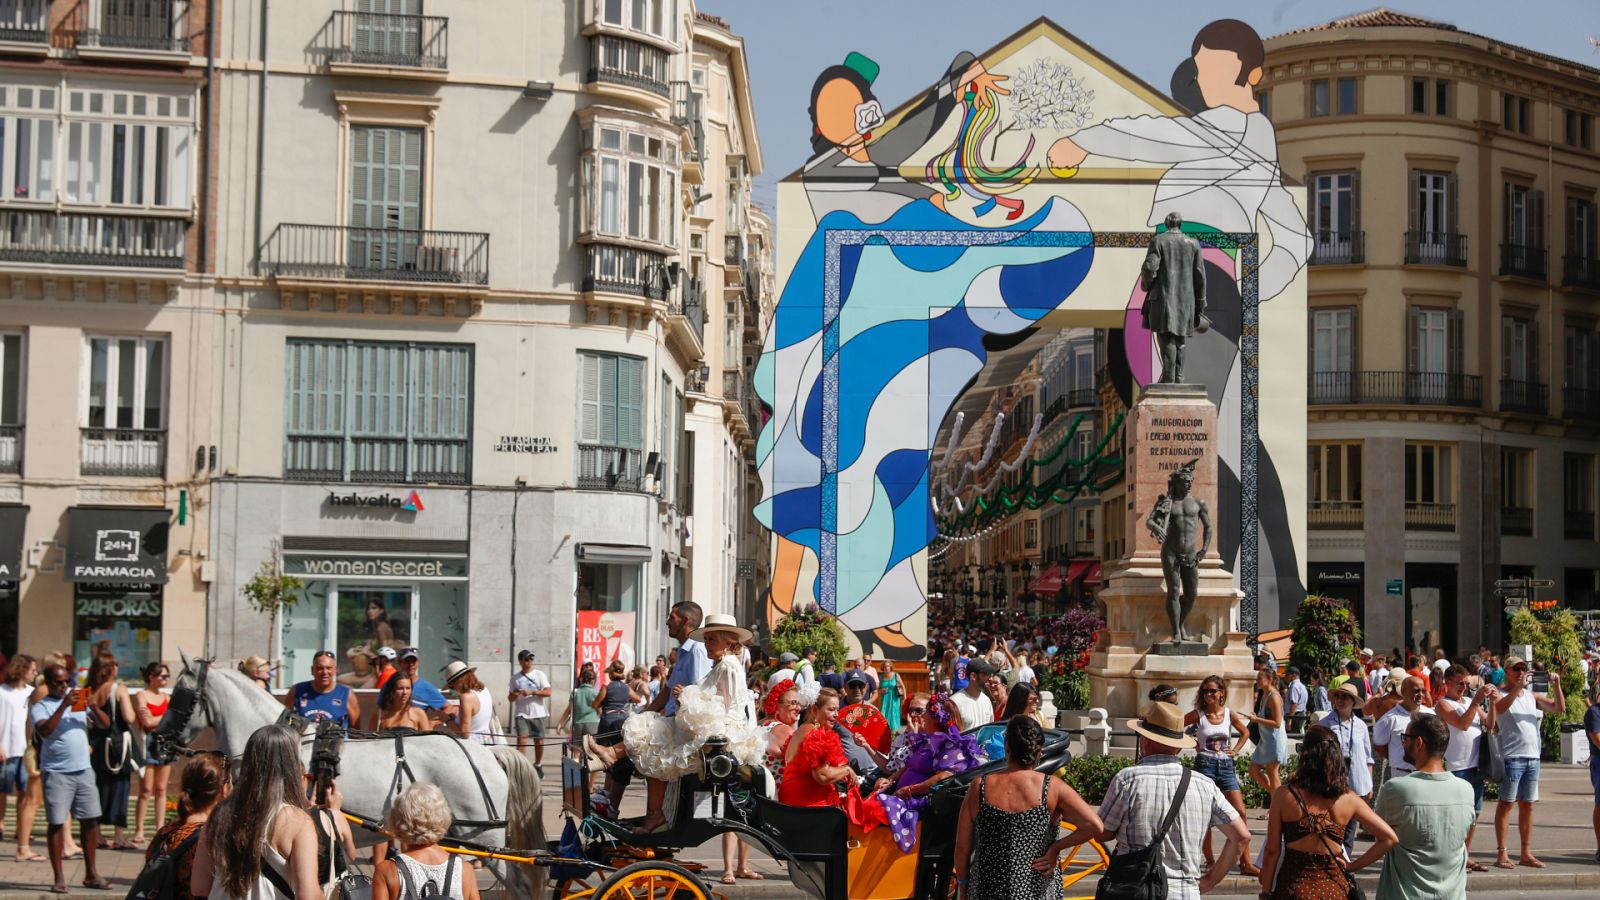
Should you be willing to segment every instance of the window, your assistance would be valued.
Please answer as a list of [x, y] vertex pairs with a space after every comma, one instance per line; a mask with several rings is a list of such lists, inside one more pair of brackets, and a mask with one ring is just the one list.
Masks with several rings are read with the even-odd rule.
[[1595, 456], [1591, 454], [1575, 453], [1565, 453], [1563, 462], [1564, 482], [1563, 488], [1564, 502], [1564, 536], [1568, 539], [1593, 540], [1595, 536]]
[[192, 204], [196, 122], [194, 98], [187, 95], [132, 93], [69, 86], [61, 130], [63, 147], [62, 196], [67, 202], [142, 208], [188, 209]]
[[1362, 442], [1330, 442], [1308, 444], [1308, 497], [1310, 504], [1308, 523], [1312, 528], [1356, 528], [1362, 525]]
[[[449, 574], [405, 582], [363, 583], [358, 579], [326, 579], [307, 571], [326, 560], [287, 552], [284, 557], [284, 569], [305, 581], [300, 601], [283, 609], [281, 624], [284, 672], [281, 676], [286, 685], [309, 678], [312, 659], [318, 650], [330, 647], [365, 647], [374, 652], [379, 647], [418, 646], [423, 660], [464, 658], [466, 650], [465, 624], [468, 620], [467, 558], [449, 555], [364, 557], [356, 561], [372, 564], [393, 563], [396, 569], [415, 568], [419, 559], [431, 560], [435, 569]], [[359, 686], [367, 684], [371, 676], [355, 667], [367, 664], [364, 655], [340, 653], [336, 657], [342, 682]]]
[[1441, 116], [1448, 116], [1451, 112], [1451, 103], [1452, 83], [1445, 79], [1431, 79], [1423, 77], [1416, 77], [1412, 79], [1411, 100], [1411, 110], [1413, 114], [1425, 115], [1431, 113]]
[[1415, 171], [1412, 176], [1415, 187], [1412, 198], [1414, 230], [1420, 232], [1425, 243], [1441, 241], [1445, 235], [1453, 231], [1454, 211], [1455, 177], [1454, 173], [1426, 171]]
[[[1504, 186], [1504, 210], [1503, 225], [1506, 244], [1527, 250], [1543, 250], [1543, 223], [1544, 197], [1543, 192], [1524, 185], [1507, 182]], [[1532, 259], [1508, 260], [1508, 264], [1514, 262], [1520, 263], [1516, 268], [1526, 271], [1532, 267]]]
[[1449, 116], [1451, 112], [1452, 83], [1448, 80], [1441, 79], [1436, 81], [1434, 86], [1435, 100], [1434, 114], [1441, 116]]
[[470, 346], [366, 341], [327, 341], [290, 338], [286, 346], [285, 478], [316, 480], [469, 483], [473, 355]]
[[1314, 117], [1329, 115], [1331, 111], [1330, 98], [1330, 89], [1328, 81], [1324, 79], [1310, 81], [1310, 98], [1311, 106], [1310, 115]]
[[1411, 372], [1446, 374], [1461, 372], [1462, 330], [1462, 317], [1458, 310], [1414, 307], [1410, 310], [1411, 350], [1409, 360]]
[[88, 374], [84, 389], [83, 427], [94, 429], [162, 430], [165, 426], [164, 412], [167, 374], [166, 341], [163, 337], [115, 336], [92, 336], [87, 338], [88, 356], [87, 360]]
[[1358, 103], [1357, 80], [1352, 77], [1344, 77], [1337, 80], [1337, 93], [1338, 105], [1337, 112], [1341, 115], [1350, 115], [1358, 112]]
[[588, 158], [584, 167], [585, 232], [603, 236], [635, 239], [666, 246], [676, 245], [678, 205], [678, 139], [663, 132], [632, 130], [619, 125], [594, 125], [592, 133], [585, 133]]
[[727, 197], [726, 232], [731, 234], [743, 231], [745, 226], [745, 178], [744, 161], [740, 158], [729, 159], [727, 170]]
[[1566, 110], [1564, 115], [1565, 121], [1565, 143], [1569, 146], [1587, 150], [1593, 148], [1593, 116], [1589, 113], [1583, 113], [1573, 110]]
[[1568, 196], [1567, 200], [1566, 231], [1567, 240], [1566, 251], [1569, 256], [1582, 259], [1593, 259], [1596, 255], [1596, 205], [1591, 197]]
[[1255, 93], [1255, 98], [1260, 112], [1270, 120], [1271, 116], [1271, 110], [1270, 106], [1271, 94], [1271, 90], [1262, 90]]
[[1313, 373], [1351, 373], [1355, 369], [1354, 334], [1355, 309], [1347, 308], [1316, 309], [1312, 311]]
[[1342, 172], [1315, 173], [1310, 177], [1311, 189], [1312, 220], [1315, 239], [1313, 259], [1322, 262], [1359, 262], [1360, 251], [1356, 238], [1358, 211], [1359, 174], [1352, 171]]
[[[0, 333], [0, 428], [21, 425], [23, 420], [23, 399], [25, 364], [23, 335], [18, 333]], [[0, 436], [0, 445], [5, 439]]]
[[1533, 319], [1520, 316], [1507, 315], [1502, 317], [1503, 345], [1503, 377], [1510, 381], [1531, 383], [1538, 381], [1537, 364], [1537, 322]]
[[1408, 528], [1420, 530], [1455, 530], [1455, 487], [1454, 444], [1411, 442], [1407, 441], [1404, 452], [1405, 480], [1406, 524]]
[[0, 199], [49, 201], [55, 199], [55, 137], [58, 117], [56, 89], [42, 86], [13, 85], [8, 89], [0, 86]]
[[580, 446], [579, 487], [642, 491], [641, 450], [644, 440], [643, 421], [644, 359], [601, 353], [579, 352], [578, 417], [578, 439]]
[[1505, 447], [1501, 451], [1501, 534], [1531, 536], [1533, 532], [1534, 492], [1533, 468], [1534, 464], [1534, 452], [1528, 449]]
[[598, 0], [596, 7], [597, 18], [602, 24], [659, 37], [669, 41], [676, 41], [676, 19], [675, 0]]
[[1593, 392], [1600, 388], [1600, 334], [1592, 320], [1569, 319], [1564, 329], [1564, 386], [1574, 392]]
[[1529, 134], [1532, 129], [1532, 101], [1528, 98], [1509, 93], [1502, 93], [1502, 126], [1507, 130], [1513, 131], [1524, 134]]

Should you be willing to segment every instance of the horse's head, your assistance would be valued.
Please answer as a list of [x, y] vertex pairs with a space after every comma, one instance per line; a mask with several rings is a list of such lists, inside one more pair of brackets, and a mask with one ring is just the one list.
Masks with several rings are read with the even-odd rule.
[[168, 763], [175, 758], [179, 748], [189, 745], [199, 733], [212, 724], [207, 702], [206, 691], [213, 661], [205, 659], [193, 660], [180, 650], [183, 668], [173, 688], [168, 709], [152, 735], [153, 756]]

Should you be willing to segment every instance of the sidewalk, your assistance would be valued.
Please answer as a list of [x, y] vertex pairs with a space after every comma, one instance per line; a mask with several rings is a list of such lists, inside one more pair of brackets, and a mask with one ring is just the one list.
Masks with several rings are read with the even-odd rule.
[[[1591, 822], [1593, 799], [1586, 768], [1549, 764], [1542, 769], [1541, 799], [1536, 808], [1535, 852], [1548, 866], [1541, 870], [1522, 868], [1475, 873], [1469, 877], [1469, 892], [1580, 892], [1587, 897], [1600, 893], [1600, 864], [1594, 860], [1596, 849]], [[702, 874], [710, 888], [731, 898], [793, 898], [805, 896], [788, 882], [784, 867], [757, 848], [751, 854], [751, 867], [766, 877], [764, 881], [720, 885], [721, 850], [718, 842], [684, 850], [680, 859], [707, 867]], [[99, 858], [101, 874], [114, 881], [111, 891], [94, 891], [82, 888], [84, 872], [81, 859], [69, 861], [64, 870], [72, 898], [122, 897], [143, 866], [143, 851], [101, 851]], [[0, 900], [30, 900], [63, 896], [48, 894], [52, 872], [48, 862], [15, 863], [13, 841], [0, 845]], [[545, 788], [547, 834], [553, 838], [561, 833], [560, 786], [555, 766], [546, 765]], [[1485, 806], [1471, 847], [1474, 859], [1491, 864], [1495, 845], [1492, 803]], [[1216, 894], [1253, 897], [1260, 888], [1255, 880], [1232, 875]], [[1267, 831], [1264, 811], [1249, 810], [1249, 823], [1257, 845]], [[626, 812], [631, 815], [642, 814], [643, 784], [630, 791]], [[1094, 894], [1094, 880], [1086, 879], [1074, 885], [1068, 895], [1085, 898]], [[1379, 866], [1359, 876], [1369, 896], [1375, 892]], [[46, 849], [41, 816], [34, 847], [42, 854]], [[1513, 813], [1509, 839], [1514, 857], [1518, 849]], [[480, 887], [487, 889], [494, 883], [487, 873], [480, 878]]]

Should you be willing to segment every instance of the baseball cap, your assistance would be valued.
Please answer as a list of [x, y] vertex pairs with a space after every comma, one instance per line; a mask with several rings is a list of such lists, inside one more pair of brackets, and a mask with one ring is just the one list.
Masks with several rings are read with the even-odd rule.
[[799, 658], [797, 655], [791, 652], [785, 651], [779, 655], [780, 662], [785, 663], [796, 662]]
[[420, 659], [420, 652], [418, 648], [414, 646], [409, 646], [402, 649], [399, 654], [400, 660], [413, 659]]
[[1000, 670], [981, 657], [972, 659], [969, 663], [968, 668], [969, 674], [976, 674], [985, 676], [997, 674]]
[[1503, 668], [1508, 671], [1513, 669], [1519, 665], [1528, 666], [1527, 661], [1520, 657], [1516, 656], [1506, 656], [1503, 661]]
[[376, 655], [381, 658], [391, 660], [397, 659], [397, 653], [392, 647], [386, 646], [377, 648]]
[[1369, 648], [1362, 648], [1359, 655], [1370, 657], [1374, 655], [1373, 651]]
[[859, 683], [865, 685], [868, 683], [864, 674], [859, 671], [852, 671], [846, 675], [845, 680], [846, 685]]
[[533, 659], [535, 655], [533, 651], [529, 649], [524, 649], [518, 652], [518, 660], [528, 660]]

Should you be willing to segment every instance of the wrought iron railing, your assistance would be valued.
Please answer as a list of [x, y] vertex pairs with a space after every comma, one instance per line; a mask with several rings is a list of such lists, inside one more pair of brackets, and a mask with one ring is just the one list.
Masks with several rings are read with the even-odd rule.
[[23, 448], [24, 425], [0, 425], [0, 473], [11, 474], [17, 474], [21, 472]]
[[671, 316], [681, 316], [685, 321], [700, 343], [704, 345], [705, 310], [704, 303], [704, 290], [702, 282], [696, 278], [685, 278], [678, 294], [669, 304], [667, 313]]
[[97, 265], [148, 268], [182, 269], [184, 265], [186, 222], [181, 219], [97, 213], [67, 213], [44, 210], [0, 210], [0, 261], [65, 265]]
[[653, 299], [662, 299], [669, 283], [665, 255], [656, 252], [607, 244], [590, 244], [586, 251], [586, 269], [581, 288], [583, 292], [599, 291], [627, 294]]
[[1405, 528], [1409, 530], [1430, 531], [1456, 531], [1456, 505], [1452, 503], [1436, 503], [1407, 501], [1405, 505]]
[[1345, 404], [1357, 402], [1358, 391], [1357, 384], [1360, 373], [1348, 371], [1318, 371], [1310, 373], [1310, 383], [1308, 389], [1308, 404]]
[[292, 223], [278, 224], [261, 250], [262, 273], [278, 277], [365, 281], [389, 281], [476, 285], [487, 285], [489, 277], [489, 235], [484, 233], [389, 229]]
[[644, 475], [642, 465], [642, 455], [640, 449], [601, 444], [578, 443], [578, 457], [577, 488], [583, 489], [640, 492], [644, 491]]
[[1565, 418], [1595, 421], [1600, 421], [1600, 389], [1573, 387], [1565, 387], [1563, 391], [1563, 414]]
[[1321, 501], [1313, 500], [1308, 503], [1307, 520], [1308, 528], [1315, 530], [1337, 530], [1362, 529], [1364, 522], [1363, 505], [1361, 501]]
[[705, 148], [705, 139], [702, 109], [703, 95], [692, 90], [690, 83], [685, 81], [672, 81], [670, 87], [672, 103], [672, 120], [674, 124], [682, 126], [689, 130], [692, 137], [691, 145], [683, 149], [686, 160], [699, 160]]
[[1325, 231], [1316, 231], [1310, 264], [1356, 264], [1364, 262], [1364, 231], [1356, 230], [1347, 232]]
[[1405, 238], [1405, 262], [1409, 264], [1421, 264], [1465, 267], [1467, 260], [1467, 235], [1446, 232], [1408, 231]]
[[1482, 379], [1478, 376], [1452, 373], [1389, 371], [1368, 371], [1359, 373], [1358, 392], [1351, 402], [1381, 404], [1405, 404], [1480, 407], [1482, 403]]
[[1096, 406], [1098, 395], [1097, 391], [1091, 388], [1078, 388], [1070, 391], [1067, 395], [1067, 403], [1069, 408], [1079, 408]]
[[94, 3], [82, 0], [72, 12], [67, 29], [73, 34], [76, 47], [171, 53], [190, 51], [190, 1], [186, 0], [100, 0]]
[[48, 23], [50, 0], [7, 0], [0, 3], [0, 41], [48, 45], [49, 28]]
[[1546, 385], [1531, 381], [1503, 378], [1500, 384], [1500, 411], [1544, 414], [1548, 408], [1548, 389]]
[[1502, 535], [1517, 536], [1531, 536], [1533, 532], [1533, 523], [1534, 513], [1533, 509], [1525, 507], [1500, 507], [1500, 531]]
[[1544, 247], [1509, 243], [1501, 243], [1500, 275], [1525, 277], [1541, 280], [1546, 279], [1546, 251]]
[[1569, 509], [1564, 511], [1564, 537], [1568, 539], [1591, 540], [1596, 537], [1595, 513], [1593, 510], [1575, 510]]
[[749, 379], [741, 370], [730, 369], [723, 372], [723, 400], [736, 404], [752, 431], [759, 428], [762, 423], [760, 416], [760, 401]]
[[332, 63], [426, 69], [446, 69], [448, 65], [448, 19], [444, 17], [345, 11], [335, 11], [327, 26], [328, 60]]
[[1564, 255], [1563, 260], [1563, 285], [1600, 291], [1600, 257], [1589, 255]]
[[612, 82], [643, 89], [670, 98], [669, 68], [670, 54], [661, 48], [625, 37], [606, 34], [591, 37], [591, 65], [588, 76], [589, 82]]
[[83, 476], [144, 476], [161, 477], [165, 471], [167, 432], [162, 429], [82, 428], [81, 432], [80, 471]]
[[289, 480], [340, 481], [359, 483], [417, 483], [470, 484], [470, 440], [463, 439], [309, 435], [289, 434], [286, 438], [285, 478]]

